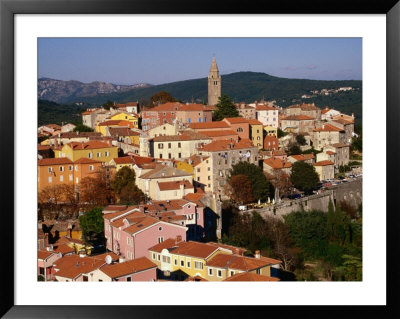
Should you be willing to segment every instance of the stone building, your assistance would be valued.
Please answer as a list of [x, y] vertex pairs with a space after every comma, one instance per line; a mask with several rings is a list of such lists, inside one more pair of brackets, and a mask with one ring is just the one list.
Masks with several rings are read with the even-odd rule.
[[219, 102], [218, 101], [221, 96], [221, 79], [215, 57], [213, 57], [212, 64], [209, 72], [208, 81], [208, 105], [215, 105]]

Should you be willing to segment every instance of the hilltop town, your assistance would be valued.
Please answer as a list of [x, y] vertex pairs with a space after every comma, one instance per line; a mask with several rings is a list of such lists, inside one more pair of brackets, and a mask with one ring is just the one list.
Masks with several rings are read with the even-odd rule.
[[[208, 104], [184, 103], [176, 100], [166, 92], [160, 92], [147, 106], [135, 101], [122, 103], [115, 101], [89, 108], [82, 113], [82, 123], [45, 124], [38, 128], [38, 281], [270, 281], [293, 280], [360, 280], [362, 207], [362, 133], [355, 128], [355, 114], [344, 114], [330, 107], [304, 103], [283, 107], [261, 97], [253, 103], [235, 103], [224, 93], [217, 62], [213, 57], [208, 78]], [[335, 91], [321, 90], [302, 96], [325, 95], [355, 89], [343, 86]], [[352, 256], [352, 269], [345, 269], [342, 265], [348, 256]], [[302, 237], [305, 228], [312, 233], [307, 240]]]

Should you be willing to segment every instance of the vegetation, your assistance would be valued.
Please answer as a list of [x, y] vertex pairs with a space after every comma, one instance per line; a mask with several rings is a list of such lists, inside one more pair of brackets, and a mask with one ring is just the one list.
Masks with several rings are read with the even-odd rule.
[[225, 94], [222, 94], [220, 98], [219, 97], [219, 101], [216, 105], [218, 109], [213, 112], [213, 121], [220, 121], [225, 118], [235, 117], [239, 117], [239, 113], [234, 104], [231, 98]]
[[233, 165], [230, 171], [230, 176], [229, 181], [233, 177], [237, 175], [246, 175], [251, 184], [252, 193], [254, 200], [266, 200], [269, 195], [270, 197], [270, 184], [266, 178], [261, 168], [253, 164], [246, 162], [240, 162], [237, 164]]
[[296, 141], [299, 145], [303, 146], [306, 145], [306, 140], [304, 136], [300, 134], [299, 133], [296, 137]]
[[112, 101], [108, 100], [102, 105], [102, 109], [103, 108], [106, 110], [110, 110], [110, 107], [111, 109], [114, 105]]
[[77, 124], [75, 128], [72, 130], [75, 132], [92, 132], [95, 131], [91, 128], [83, 124]]
[[114, 179], [112, 183], [112, 187], [118, 197], [121, 204], [134, 205], [138, 204], [144, 200], [144, 193], [139, 189], [135, 183], [135, 174], [134, 170], [129, 168], [128, 166], [124, 166], [117, 172]]
[[284, 131], [279, 128], [278, 127], [277, 134], [278, 138], [284, 137], [285, 136], [289, 134], [289, 133]]
[[177, 100], [169, 93], [164, 91], [160, 91], [152, 95], [150, 98], [148, 106], [149, 107], [151, 108], [159, 105], [164, 104], [168, 102], [176, 102]]
[[298, 144], [294, 143], [288, 146], [288, 155], [297, 155], [302, 154], [301, 148], [300, 148]]
[[246, 175], [240, 174], [232, 177], [229, 181], [225, 190], [228, 196], [236, 202], [238, 203], [245, 204], [252, 202], [254, 200], [253, 197], [251, 183], [249, 179]]
[[78, 124], [82, 122], [82, 117], [81, 113], [87, 109], [88, 105], [64, 104], [59, 104], [54, 102], [43, 100], [38, 100], [38, 126], [46, 124], [56, 124], [60, 125], [63, 123], [69, 123]]
[[81, 216], [79, 216], [79, 221], [85, 241], [90, 242], [98, 239], [102, 237], [104, 238], [104, 221], [102, 212], [103, 208], [101, 207], [95, 207], [88, 212]]
[[95, 177], [88, 176], [82, 179], [80, 185], [80, 201], [86, 205], [90, 208], [98, 206], [105, 206], [111, 204], [115, 202], [115, 195], [113, 191], [109, 185], [109, 181], [106, 174], [103, 170], [99, 170], [94, 176]]
[[305, 192], [305, 194], [311, 194], [316, 189], [319, 182], [319, 177], [313, 166], [303, 161], [296, 161], [292, 166], [291, 181], [296, 188], [301, 190]]

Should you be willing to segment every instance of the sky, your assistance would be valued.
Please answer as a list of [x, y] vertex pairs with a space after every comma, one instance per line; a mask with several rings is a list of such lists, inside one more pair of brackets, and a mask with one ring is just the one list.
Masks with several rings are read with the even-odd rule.
[[77, 80], [85, 83], [100, 81], [118, 84], [135, 84], [139, 83], [160, 84], [184, 80], [207, 77], [213, 56], [215, 56], [221, 75], [242, 71], [261, 72], [280, 77], [322, 80], [362, 80], [362, 38], [356, 38], [38, 38], [38, 78], [45, 77], [62, 80]]

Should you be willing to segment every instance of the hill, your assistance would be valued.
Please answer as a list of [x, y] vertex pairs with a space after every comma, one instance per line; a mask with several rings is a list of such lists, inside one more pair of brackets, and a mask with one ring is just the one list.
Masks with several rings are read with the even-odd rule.
[[56, 124], [61, 125], [63, 121], [65, 123], [69, 123], [78, 124], [82, 122], [82, 118], [81, 113], [87, 109], [88, 105], [64, 104], [59, 104], [55, 102], [43, 100], [38, 100], [38, 126], [45, 124]]

